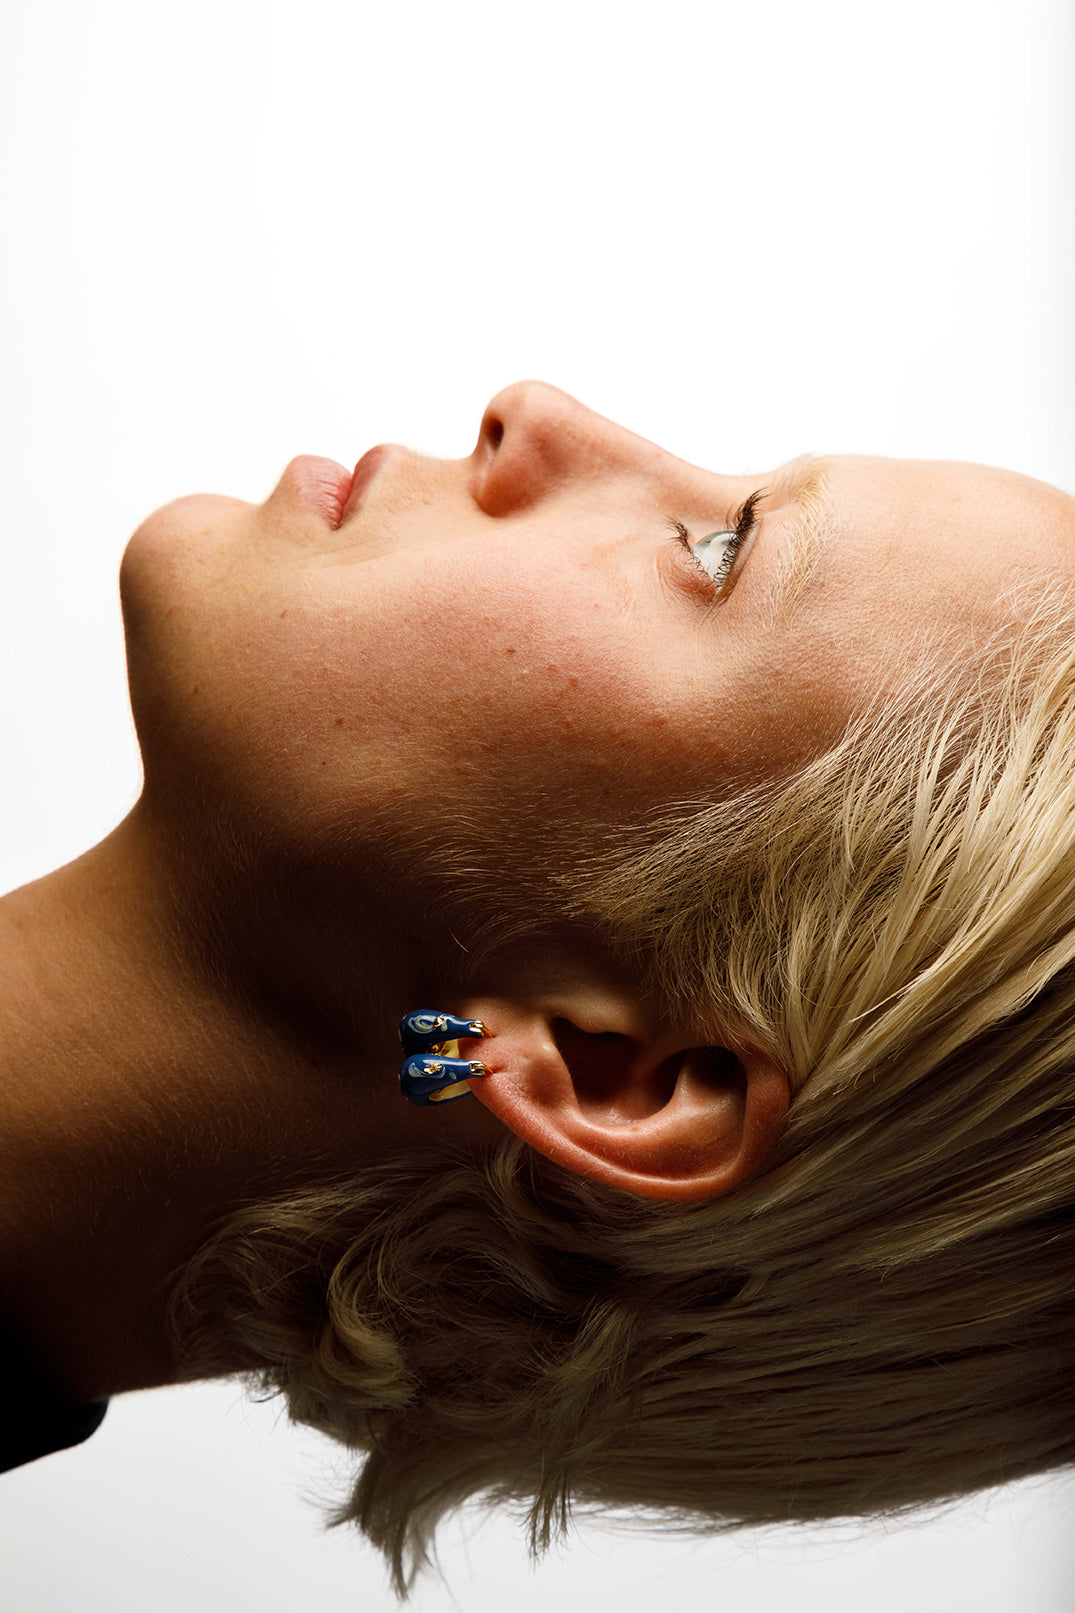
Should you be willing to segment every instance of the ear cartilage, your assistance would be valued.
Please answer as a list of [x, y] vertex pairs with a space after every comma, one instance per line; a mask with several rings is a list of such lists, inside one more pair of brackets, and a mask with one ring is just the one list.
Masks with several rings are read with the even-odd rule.
[[468, 1079], [483, 1077], [489, 1072], [483, 1062], [439, 1054], [435, 1056], [417, 1054], [408, 1057], [400, 1068], [399, 1077], [401, 1093], [412, 1103], [421, 1106], [448, 1101], [469, 1094]]
[[400, 1044], [407, 1055], [443, 1049], [445, 1043], [466, 1038], [483, 1038], [487, 1034], [483, 1021], [466, 1019], [443, 1012], [428, 1010], [415, 1010], [404, 1015], [399, 1028]]

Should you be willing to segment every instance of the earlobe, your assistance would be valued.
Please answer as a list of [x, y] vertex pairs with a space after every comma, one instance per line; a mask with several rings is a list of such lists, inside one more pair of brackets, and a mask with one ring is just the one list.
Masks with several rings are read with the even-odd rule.
[[487, 1026], [487, 1037], [480, 1045], [489, 1078], [472, 1082], [471, 1089], [480, 1102], [539, 1153], [572, 1171], [642, 1197], [685, 1202], [717, 1197], [757, 1174], [772, 1154], [784, 1128], [790, 1103], [790, 1082], [779, 1061], [755, 1047], [696, 1047], [670, 1029], [650, 1035], [639, 1028], [636, 1013], [623, 1017], [635, 1034], [592, 1027], [615, 1022], [616, 1014], [577, 1013], [587, 1029], [568, 1016], [485, 999], [467, 1006]]

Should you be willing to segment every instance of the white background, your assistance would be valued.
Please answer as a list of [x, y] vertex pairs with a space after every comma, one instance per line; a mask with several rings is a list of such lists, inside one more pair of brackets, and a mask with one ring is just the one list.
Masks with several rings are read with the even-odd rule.
[[[456, 457], [471, 451], [484, 402], [505, 383], [530, 375], [549, 380], [685, 458], [728, 473], [764, 469], [803, 451], [866, 452], [998, 462], [1075, 489], [1074, 21], [1069, 0], [748, 0], [351, 1], [7, 0], [0, 29], [0, 411], [3, 469], [0, 580], [1, 888], [10, 889], [73, 858], [114, 827], [137, 797], [140, 773], [126, 699], [116, 573], [125, 540], [146, 513], [173, 496], [204, 489], [260, 500], [294, 453], [323, 453], [350, 464], [378, 440]], [[355, 1538], [323, 1534], [312, 1496], [338, 1494], [344, 1468], [330, 1444], [277, 1425], [279, 1409], [247, 1405], [233, 1383], [120, 1397], [88, 1445], [0, 1478], [0, 1607], [7, 1613], [160, 1613], [391, 1607], [378, 1557]], [[451, 1591], [429, 1582], [416, 1608], [617, 1610], [795, 1609], [800, 1613], [1069, 1613], [1075, 1602], [1074, 1481], [1049, 1480], [982, 1497], [915, 1529], [770, 1535], [702, 1545], [584, 1529], [573, 1547], [531, 1575], [510, 1519], [446, 1527], [441, 1552]]]

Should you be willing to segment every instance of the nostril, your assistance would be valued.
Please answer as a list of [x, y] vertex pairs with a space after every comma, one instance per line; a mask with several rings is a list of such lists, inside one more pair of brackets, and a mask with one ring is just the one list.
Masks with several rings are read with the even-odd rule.
[[504, 433], [504, 424], [497, 416], [487, 416], [483, 424], [484, 433], [487, 441], [494, 450], [498, 449], [503, 439]]

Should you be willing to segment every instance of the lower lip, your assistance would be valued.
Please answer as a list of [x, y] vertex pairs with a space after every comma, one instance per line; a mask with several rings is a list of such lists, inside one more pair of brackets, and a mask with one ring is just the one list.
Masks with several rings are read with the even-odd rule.
[[294, 458], [288, 465], [284, 474], [296, 501], [334, 526], [339, 525], [343, 510], [351, 491], [352, 476], [342, 464], [319, 456], [303, 455]]

